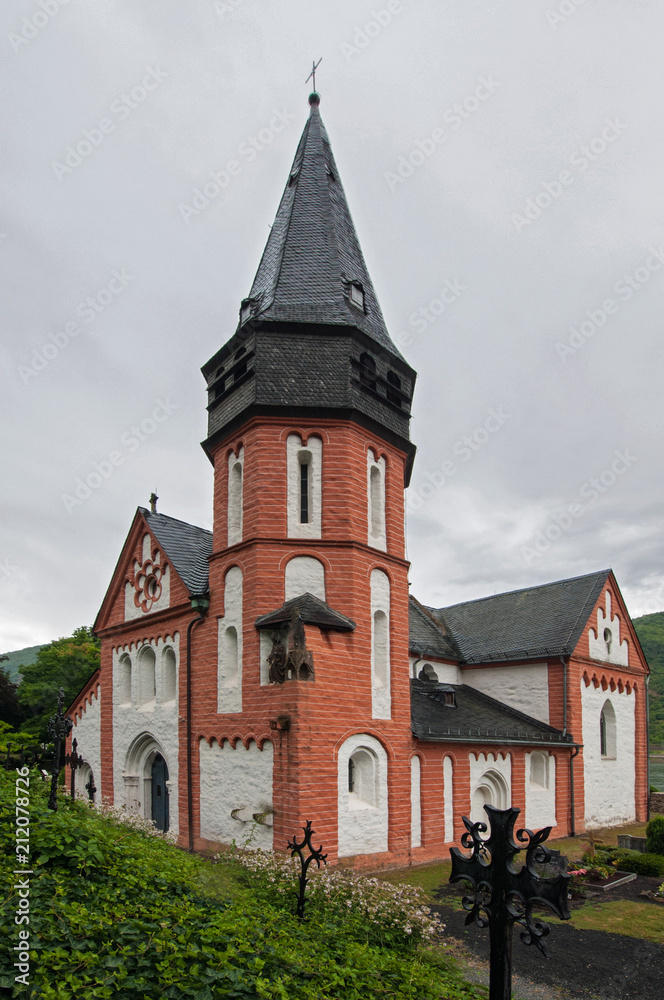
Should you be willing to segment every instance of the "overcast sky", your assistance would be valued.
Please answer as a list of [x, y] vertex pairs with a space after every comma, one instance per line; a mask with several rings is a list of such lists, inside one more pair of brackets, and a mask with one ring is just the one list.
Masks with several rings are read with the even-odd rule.
[[662, 550], [662, 318], [664, 298], [663, 172], [664, 6], [660, 0], [422, 0], [407, 2], [216, 0], [3, 0], [0, 16], [3, 157], [0, 256], [4, 282], [2, 351], [3, 513], [0, 529], [0, 652], [51, 640], [95, 619], [135, 511], [157, 488], [161, 512], [211, 528], [212, 469], [199, 444], [206, 434], [206, 397], [200, 368], [235, 331], [240, 300], [248, 294], [308, 111], [306, 75], [317, 58], [321, 108], [362, 246], [391, 335], [418, 374], [411, 432], [418, 451], [408, 502], [408, 549], [413, 593], [435, 607], [613, 566], [632, 616], [664, 609]]

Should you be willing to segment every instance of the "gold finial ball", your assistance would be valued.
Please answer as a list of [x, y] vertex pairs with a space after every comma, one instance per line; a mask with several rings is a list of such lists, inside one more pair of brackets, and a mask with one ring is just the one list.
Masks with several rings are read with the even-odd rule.
[[308, 99], [310, 106], [318, 106], [320, 103], [320, 95], [315, 91], [310, 94]]

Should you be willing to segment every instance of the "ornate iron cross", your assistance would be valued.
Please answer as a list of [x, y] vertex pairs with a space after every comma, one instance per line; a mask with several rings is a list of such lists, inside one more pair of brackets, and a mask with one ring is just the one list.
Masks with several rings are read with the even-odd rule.
[[62, 764], [64, 746], [66, 738], [73, 727], [73, 723], [69, 716], [65, 716], [63, 711], [64, 701], [64, 691], [61, 686], [58, 696], [56, 714], [48, 720], [48, 732], [54, 743], [54, 753], [50, 794], [48, 804], [49, 809], [57, 812], [57, 788], [59, 775]]
[[[315, 860], [320, 870], [321, 863], [326, 864], [327, 854], [322, 854], [322, 843], [316, 851], [312, 845], [312, 837], [314, 833], [311, 826], [312, 821], [308, 820], [303, 828], [304, 837], [302, 841], [298, 843], [295, 838], [287, 843], [287, 849], [291, 849], [291, 857], [298, 855], [301, 866], [301, 873], [299, 877], [299, 888], [297, 908], [297, 917], [303, 920], [306, 899], [305, 894], [308, 879], [307, 874], [310, 863]], [[306, 846], [311, 854], [306, 858], [304, 857], [303, 850]]]
[[[481, 835], [487, 831], [487, 824], [480, 822], [473, 824], [466, 816], [462, 817], [467, 831], [461, 838], [462, 847], [473, 850], [469, 858], [457, 848], [451, 848], [452, 862], [451, 882], [466, 880], [472, 884], [475, 894], [463, 898], [464, 909], [469, 910], [466, 925], [474, 921], [480, 927], [489, 927], [490, 941], [490, 987], [489, 1000], [511, 1000], [512, 934], [514, 922], [523, 927], [520, 936], [523, 944], [533, 944], [548, 958], [549, 952], [543, 939], [549, 932], [549, 927], [541, 918], [533, 915], [534, 907], [545, 905], [561, 919], [570, 919], [567, 903], [567, 887], [569, 879], [566, 858], [555, 858], [559, 871], [554, 877], [546, 877], [538, 873], [535, 867], [555, 862], [549, 849], [542, 846], [550, 834], [551, 826], [534, 833], [527, 829], [518, 830], [514, 841], [514, 825], [520, 810], [514, 807], [503, 810], [485, 804], [491, 827], [489, 838], [482, 839]], [[525, 862], [518, 872], [513, 863], [516, 854], [525, 849]]]

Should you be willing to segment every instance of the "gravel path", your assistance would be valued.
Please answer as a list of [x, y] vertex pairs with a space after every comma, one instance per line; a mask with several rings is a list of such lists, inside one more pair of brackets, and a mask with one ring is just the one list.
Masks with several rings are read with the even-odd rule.
[[[535, 948], [522, 945], [517, 931], [514, 936], [513, 955], [513, 995], [524, 1000], [643, 1000], [653, 1000], [662, 996], [664, 980], [664, 943], [658, 944], [623, 935], [580, 929], [559, 921], [552, 915], [548, 943], [551, 957], [548, 961]], [[442, 903], [431, 908], [441, 913], [449, 936], [462, 944], [469, 954], [468, 978], [472, 981], [488, 983], [488, 930], [464, 925], [466, 913], [445, 904], [444, 897]], [[647, 887], [652, 880], [639, 879], [640, 887], [633, 883], [625, 888], [625, 897], [638, 898], [638, 892]], [[612, 890], [612, 899], [616, 897], [619, 890]]]

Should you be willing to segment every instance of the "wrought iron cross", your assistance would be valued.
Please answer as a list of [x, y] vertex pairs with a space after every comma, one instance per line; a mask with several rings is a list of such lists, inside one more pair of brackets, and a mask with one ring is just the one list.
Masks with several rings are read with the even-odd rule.
[[[514, 807], [503, 810], [485, 804], [491, 827], [489, 838], [482, 839], [481, 835], [487, 831], [487, 825], [481, 822], [473, 823], [464, 815], [466, 830], [461, 839], [462, 847], [473, 850], [469, 858], [457, 848], [451, 848], [452, 862], [451, 882], [466, 880], [472, 884], [475, 894], [463, 898], [464, 909], [469, 910], [466, 925], [474, 921], [480, 927], [489, 927], [490, 941], [490, 985], [489, 1000], [511, 1000], [512, 948], [513, 925], [517, 922], [523, 929], [520, 935], [523, 944], [533, 944], [548, 958], [549, 952], [543, 939], [549, 932], [549, 927], [542, 919], [533, 915], [534, 907], [545, 905], [561, 919], [570, 919], [567, 903], [567, 858], [556, 858], [561, 871], [553, 877], [545, 877], [539, 874], [535, 866], [554, 862], [553, 854], [543, 844], [550, 834], [551, 826], [534, 833], [527, 829], [518, 830], [514, 841], [514, 825], [520, 810]], [[526, 852], [525, 862], [518, 872], [513, 865], [515, 855], [524, 848]]]
[[[311, 827], [311, 822], [309, 819], [303, 828], [304, 836], [303, 840], [298, 843], [295, 838], [287, 843], [287, 849], [290, 849], [293, 857], [297, 854], [301, 865], [301, 873], [299, 877], [299, 888], [297, 910], [297, 915], [299, 919], [304, 919], [305, 897], [305, 892], [308, 879], [307, 874], [310, 863], [315, 860], [320, 870], [321, 863], [326, 864], [327, 854], [322, 854], [322, 843], [317, 850], [313, 848], [311, 841], [314, 832]], [[311, 853], [306, 859], [302, 851], [306, 846]]]
[[322, 56], [317, 62], [313, 61], [312, 66], [312, 70], [307, 79], [305, 83], [309, 81], [309, 79], [313, 79], [313, 92], [316, 93], [316, 85], [315, 76], [316, 70], [322, 61]]
[[52, 769], [51, 789], [48, 804], [49, 809], [57, 812], [57, 785], [63, 757], [64, 744], [69, 733], [74, 726], [69, 716], [65, 716], [63, 711], [64, 701], [64, 690], [61, 686], [58, 694], [56, 714], [48, 720], [48, 732], [54, 742], [54, 755]]

